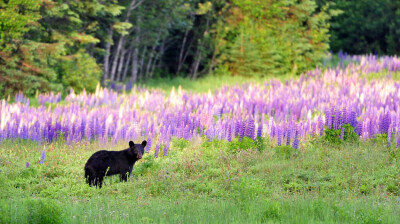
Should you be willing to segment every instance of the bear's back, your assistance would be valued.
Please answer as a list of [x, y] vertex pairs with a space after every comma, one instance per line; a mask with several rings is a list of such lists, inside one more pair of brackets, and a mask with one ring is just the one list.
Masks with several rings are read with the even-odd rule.
[[86, 167], [90, 166], [95, 167], [101, 167], [106, 166], [115, 165], [122, 162], [122, 163], [126, 163], [127, 161], [125, 150], [119, 151], [112, 151], [102, 150], [93, 154], [88, 160], [85, 166]]

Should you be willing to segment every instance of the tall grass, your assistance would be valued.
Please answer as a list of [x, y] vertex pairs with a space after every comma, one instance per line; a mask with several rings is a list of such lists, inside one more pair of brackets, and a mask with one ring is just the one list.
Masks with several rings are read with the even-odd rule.
[[[111, 149], [111, 145], [100, 145], [96, 143], [83, 143], [69, 146], [60, 141], [47, 145], [46, 161], [43, 165], [38, 162], [43, 146], [27, 141], [2, 141], [0, 149], [1, 158], [0, 175], [0, 222], [9, 223], [46, 222], [85, 223], [280, 223], [397, 223], [400, 219], [400, 175], [400, 153], [396, 151], [389, 151], [382, 143], [370, 141], [356, 144], [329, 145], [319, 139], [302, 146], [301, 151], [290, 151], [288, 155], [282, 156], [279, 148], [272, 148], [267, 138], [259, 150], [250, 145], [243, 150], [232, 150], [232, 144], [225, 141], [208, 142], [203, 139], [195, 139], [188, 142], [181, 139], [173, 139], [171, 153], [166, 157], [155, 158], [147, 153], [134, 167], [134, 176], [126, 183], [120, 183], [117, 177], [107, 177], [103, 189], [90, 188], [84, 181], [83, 166], [91, 154], [100, 149]], [[125, 142], [119, 142], [112, 150], [119, 150], [127, 147]], [[30, 162], [30, 167], [26, 169], [25, 162]]]

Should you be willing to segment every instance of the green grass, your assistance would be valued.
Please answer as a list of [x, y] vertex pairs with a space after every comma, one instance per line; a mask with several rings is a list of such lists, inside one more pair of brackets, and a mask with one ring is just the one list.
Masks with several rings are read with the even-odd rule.
[[276, 77], [270, 76], [264, 77], [266, 78], [248, 76], [250, 77], [240, 76], [232, 76], [228, 74], [210, 74], [195, 80], [191, 80], [190, 78], [179, 77], [169, 78], [158, 78], [150, 79], [140, 84], [146, 87], [160, 89], [166, 92], [170, 92], [172, 88], [178, 89], [180, 85], [184, 89], [189, 90], [195, 92], [200, 92], [214, 91], [222, 86], [240, 84], [252, 82], [255, 83], [261, 83], [273, 78], [276, 78], [282, 81], [287, 80], [291, 78], [297, 78], [289, 75], [285, 76]]
[[[302, 145], [298, 151], [288, 150], [284, 147], [277, 147], [266, 138], [261, 146], [250, 142], [239, 143], [220, 141], [208, 142], [203, 139], [194, 139], [189, 142], [176, 138], [172, 143], [168, 156], [155, 159], [153, 153], [147, 154], [135, 165], [134, 174], [127, 183], [121, 183], [116, 176], [107, 178], [102, 189], [91, 188], [84, 182], [83, 166], [92, 153], [100, 149], [110, 149], [117, 150], [126, 148], [127, 143], [121, 141], [116, 145], [104, 145], [100, 146], [96, 143], [85, 143], [69, 146], [59, 141], [46, 146], [47, 156], [44, 164], [37, 163], [44, 146], [28, 141], [2, 141], [0, 150], [0, 223], [46, 223], [50, 222], [77, 223], [274, 223], [400, 223], [400, 153], [398, 149], [388, 149], [379, 141], [371, 141], [354, 144], [344, 143], [336, 146], [316, 139]], [[26, 162], [30, 162], [30, 168], [25, 167]]]
[[393, 72], [383, 71], [381, 72], [375, 73], [371, 73], [367, 75], [366, 74], [366, 79], [371, 82], [371, 81], [376, 80], [389, 80], [400, 81], [400, 72]]

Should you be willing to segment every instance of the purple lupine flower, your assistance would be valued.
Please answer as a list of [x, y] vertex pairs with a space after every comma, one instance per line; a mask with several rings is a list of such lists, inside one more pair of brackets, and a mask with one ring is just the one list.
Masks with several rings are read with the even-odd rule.
[[146, 152], [149, 152], [151, 148], [152, 139], [150, 136], [147, 141], [146, 150]]
[[272, 124], [271, 131], [271, 137], [276, 137], [277, 135], [277, 127], [276, 129], [275, 125]]
[[262, 137], [262, 133], [263, 125], [261, 124], [259, 124], [257, 130], [257, 138], [261, 138]]
[[295, 130], [295, 134], [293, 144], [293, 148], [298, 149], [299, 145], [299, 138], [298, 134], [299, 136], [298, 130]]
[[188, 128], [187, 124], [183, 130], [184, 134], [183, 138], [186, 140], [189, 140], [190, 139], [190, 135], [189, 126]]
[[357, 135], [362, 136], [363, 123], [361, 120], [359, 123], [358, 121], [355, 131], [357, 134]]
[[245, 126], [245, 122], [241, 122], [239, 132], [239, 141], [241, 142], [243, 138]]
[[170, 143], [168, 141], [164, 146], [164, 156], [167, 156], [168, 151]]
[[126, 86], [126, 87], [125, 91], [129, 92], [132, 88], [133, 87], [133, 83], [131, 79]]
[[398, 130], [397, 134], [397, 138], [396, 147], [399, 148], [400, 148], [400, 134]]
[[340, 122], [339, 114], [338, 111], [335, 111], [334, 115], [333, 128], [334, 130], [338, 129], [338, 126]]
[[332, 113], [331, 113], [328, 111], [326, 115], [327, 126], [329, 130], [330, 129], [332, 128]]
[[26, 168], [29, 168], [29, 162], [26, 163]]
[[279, 127], [277, 133], [278, 131], [278, 138], [277, 145], [280, 146], [281, 146], [281, 144], [282, 132], [280, 128]]
[[250, 139], [255, 140], [254, 135], [254, 128], [255, 130], [254, 124], [254, 120], [250, 119], [249, 121], [248, 119], [246, 130], [245, 136], [249, 137]]
[[392, 130], [392, 129], [391, 125], [388, 129], [387, 142], [387, 148], [390, 148], [391, 144]]
[[349, 123], [348, 118], [347, 111], [345, 107], [342, 109], [342, 123], [345, 124]]
[[235, 125], [234, 128], [234, 137], [237, 137], [239, 135], [240, 129], [240, 125], [239, 121], [237, 121], [233, 124]]
[[231, 142], [232, 140], [232, 134], [231, 125], [228, 125], [228, 129], [227, 132], [228, 130], [227, 137], [227, 141]]
[[357, 123], [357, 116], [355, 111], [352, 111], [351, 114], [351, 121], [350, 122], [351, 126], [356, 127]]
[[46, 156], [46, 154], [45, 147], [44, 147], [42, 152], [41, 155], [40, 160], [40, 164], [43, 164], [45, 160]]
[[318, 128], [320, 132], [320, 136], [324, 135], [323, 134], [323, 123], [322, 116], [319, 116], [318, 123]]
[[387, 128], [387, 123], [388, 123], [386, 114], [383, 114], [382, 119], [382, 125], [381, 132], [382, 134], [387, 133], [387, 129], [386, 126]]
[[110, 88], [113, 90], [117, 89], [116, 88], [116, 83], [115, 82], [111, 82], [110, 84]]
[[286, 144], [288, 147], [291, 143], [291, 132], [290, 127], [287, 131], [286, 140]]
[[158, 158], [159, 150], [160, 146], [159, 141], [156, 145], [155, 152], [154, 156], [156, 157], [154, 158]]
[[311, 134], [314, 136], [316, 133], [316, 128], [317, 124], [316, 123], [312, 123], [311, 128]]
[[389, 112], [385, 114], [383, 114], [381, 121], [382, 121], [381, 124], [382, 128], [380, 128], [381, 132], [381, 134], [389, 133], [388, 132], [390, 121], [390, 116]]
[[390, 130], [391, 128], [392, 119], [389, 112], [387, 112], [386, 117], [386, 127], [387, 132], [389, 132], [389, 128]]

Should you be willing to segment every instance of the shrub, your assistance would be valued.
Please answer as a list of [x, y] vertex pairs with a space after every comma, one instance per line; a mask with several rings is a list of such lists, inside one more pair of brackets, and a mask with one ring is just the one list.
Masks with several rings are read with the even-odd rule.
[[[331, 128], [331, 129], [326, 128], [324, 131], [324, 135], [323, 140], [330, 143], [335, 144], [339, 144], [343, 142], [350, 142], [354, 143], [359, 141], [359, 137], [355, 131], [355, 128], [349, 124], [343, 124], [342, 127], [344, 130], [343, 134], [341, 129], [335, 129]], [[343, 135], [343, 136], [340, 135], [344, 134]]]
[[258, 148], [256, 142], [250, 138], [246, 136], [244, 137], [243, 137], [242, 141], [238, 141], [240, 140], [236, 138], [232, 140], [233, 141], [229, 143], [228, 151], [233, 152], [231, 153], [236, 153], [243, 150], [254, 149]]

